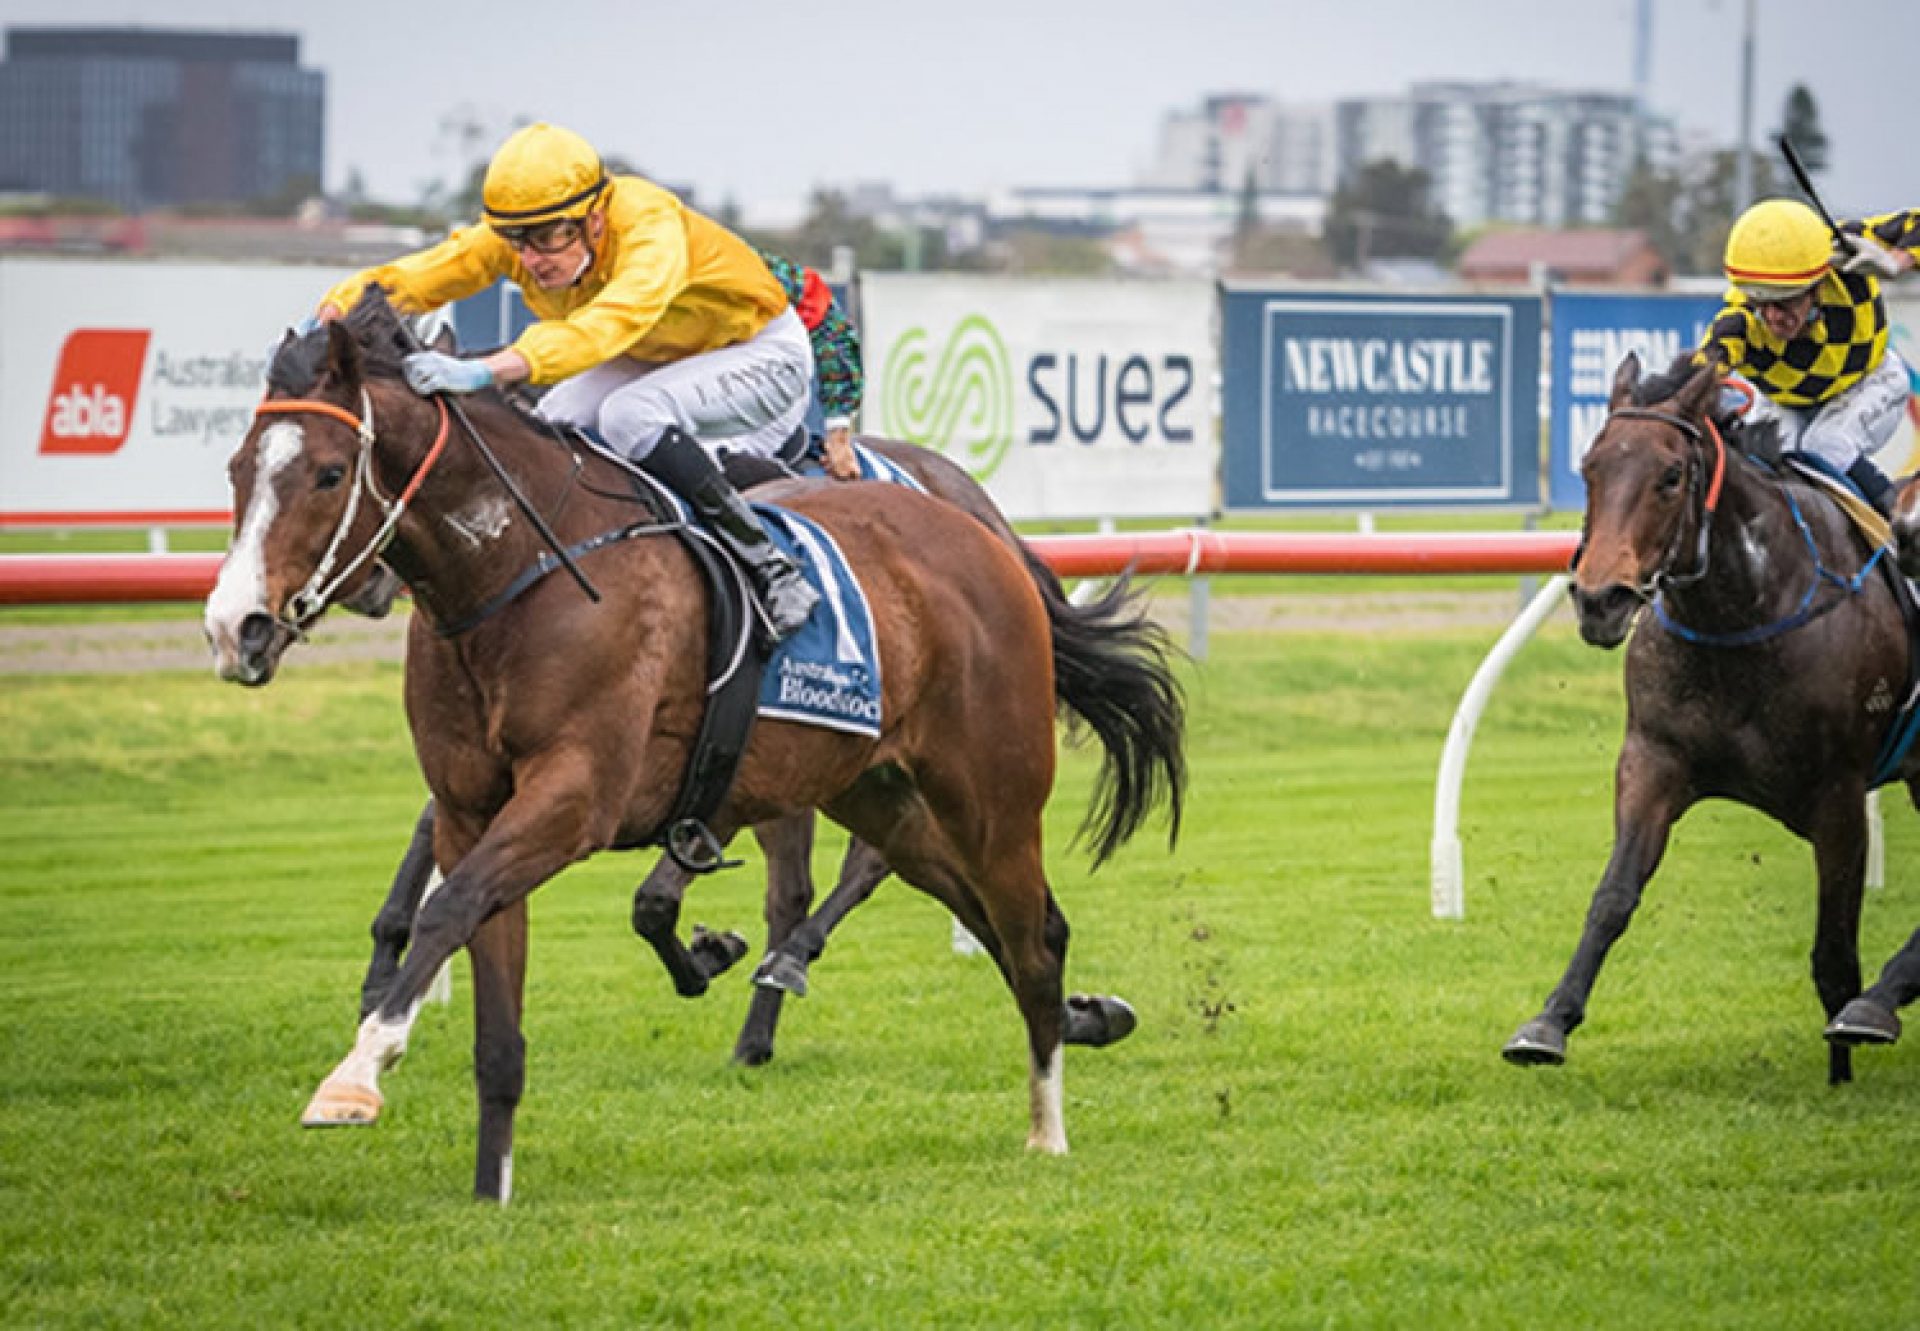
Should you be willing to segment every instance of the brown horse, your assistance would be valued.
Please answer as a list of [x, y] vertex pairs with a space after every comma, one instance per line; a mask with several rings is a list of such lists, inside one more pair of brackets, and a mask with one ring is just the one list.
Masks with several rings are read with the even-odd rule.
[[[866, 437], [859, 442], [908, 474], [930, 494], [965, 511], [1023, 559], [1047, 609], [1053, 637], [1057, 702], [1069, 720], [1112, 735], [1094, 809], [1105, 799], [1142, 812], [1164, 794], [1176, 830], [1185, 783], [1179, 738], [1184, 708], [1167, 660], [1172, 648], [1123, 581], [1083, 606], [1069, 600], [1056, 575], [1025, 546], [984, 489], [965, 469], [937, 452], [901, 441]], [[821, 955], [831, 932], [891, 874], [884, 858], [856, 837], [849, 842], [835, 887], [816, 912], [811, 867], [815, 814], [806, 810], [753, 827], [768, 867], [764, 917], [768, 950], [754, 977], [756, 988], [732, 1054], [735, 1061], [753, 1067], [770, 1061], [785, 995], [805, 996], [811, 963]], [[673, 934], [678, 904], [691, 876], [669, 857], [662, 857], [635, 893], [634, 925], [663, 958], [681, 996], [697, 996], [747, 948], [738, 934], [704, 935], [693, 950], [680, 946]], [[390, 983], [411, 936], [412, 923], [432, 875], [432, 802], [428, 802], [372, 928], [375, 949], [362, 985], [361, 1016], [369, 1014]], [[1131, 1029], [1132, 1013], [1122, 1003], [1070, 997], [1065, 1042], [1099, 1047], [1122, 1037]], [[1098, 689], [1090, 665], [1116, 657], [1137, 659], [1149, 669], [1101, 671]], [[735, 478], [742, 487], [767, 479], [749, 472]], [[1096, 847], [1095, 868], [1118, 844]], [[1137, 819], [1120, 829], [1130, 835]]]
[[[1588, 499], [1572, 594], [1584, 639], [1614, 648], [1634, 629], [1626, 660], [1627, 730], [1616, 768], [1615, 843], [1573, 958], [1540, 1014], [1520, 1027], [1503, 1052], [1515, 1064], [1560, 1064], [1609, 950], [1623, 933], [1681, 815], [1702, 798], [1730, 798], [1767, 814], [1813, 844], [1819, 883], [1811, 973], [1829, 1020], [1860, 991], [1858, 939], [1867, 839], [1864, 797], [1908, 675], [1908, 642], [1884, 558], [1867, 555], [1839, 508], [1806, 483], [1762, 466], [1727, 444], [1708, 411], [1721, 385], [1710, 368], [1692, 374], [1669, 400], [1638, 402], [1639, 361], [1630, 355], [1615, 376], [1608, 419], [1582, 464]], [[1852, 1077], [1849, 1048], [1829, 1043], [1829, 1080], [1837, 1084]]]
[[[579, 545], [635, 524], [630, 478], [605, 457], [566, 448], [495, 398], [472, 399], [473, 437], [453, 436], [445, 403], [413, 396], [396, 376], [408, 339], [377, 297], [278, 356], [261, 413], [231, 463], [237, 535], [207, 608], [206, 626], [222, 678], [265, 685], [296, 633], [284, 616], [326, 598], [325, 564], [363, 494], [386, 506], [382, 556], [414, 592], [404, 687], [410, 730], [436, 808], [435, 857], [447, 880], [422, 909], [406, 957], [348, 1053], [317, 1091], [304, 1117], [311, 1124], [374, 1122], [382, 1107], [378, 1076], [400, 1057], [430, 978], [461, 945], [472, 959], [479, 1122], [475, 1193], [504, 1200], [510, 1190], [512, 1122], [525, 1078], [521, 1019], [528, 894], [566, 865], [599, 851], [650, 844], [673, 803], [703, 705], [705, 591], [686, 552], [670, 540], [642, 538], [603, 545], [581, 559], [600, 599], [559, 578], [541, 579], [467, 633], [442, 638], [435, 626], [461, 623], [544, 555], [539, 536], [502, 498], [502, 481], [482, 464], [481, 435], [566, 544]], [[1045, 879], [1040, 821], [1054, 774], [1054, 666], [1046, 609], [1021, 561], [966, 514], [901, 487], [789, 484], [781, 499], [822, 526], [850, 559], [872, 608], [882, 670], [884, 728], [878, 739], [775, 721], [758, 725], [727, 800], [709, 822], [723, 841], [739, 827], [818, 807], [873, 846], [900, 876], [937, 898], [983, 941], [1002, 971], [1027, 1028], [1031, 1149], [1065, 1152], [1061, 1059], [1067, 926]], [[1137, 810], [1110, 805], [1096, 841], [1105, 845]]]

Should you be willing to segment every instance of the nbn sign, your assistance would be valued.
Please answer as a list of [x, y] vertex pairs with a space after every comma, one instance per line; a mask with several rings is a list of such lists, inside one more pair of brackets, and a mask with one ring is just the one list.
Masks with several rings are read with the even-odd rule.
[[1538, 296], [1416, 295], [1226, 289], [1222, 294], [1223, 457], [1225, 506], [1230, 509], [1302, 507], [1485, 507], [1538, 505], [1540, 498], [1539, 428], [1541, 301]]

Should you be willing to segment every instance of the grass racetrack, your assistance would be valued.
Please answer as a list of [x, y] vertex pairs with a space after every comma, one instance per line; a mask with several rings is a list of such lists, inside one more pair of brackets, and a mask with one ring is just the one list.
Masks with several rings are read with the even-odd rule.
[[[422, 799], [391, 664], [311, 665], [296, 647], [273, 687], [248, 693], [198, 673], [8, 677], [0, 691], [0, 1324], [11, 1326], [1572, 1327], [1868, 1327], [1920, 1322], [1920, 1262], [1907, 1207], [1920, 1148], [1920, 1048], [1859, 1052], [1855, 1085], [1830, 1089], [1808, 964], [1814, 897], [1810, 851], [1756, 813], [1714, 804], [1688, 815], [1560, 1070], [1509, 1068], [1498, 1048], [1559, 978], [1609, 848], [1621, 659], [1580, 646], [1561, 613], [1510, 670], [1478, 732], [1464, 807], [1467, 919], [1433, 921], [1426, 892], [1433, 777], [1452, 708], [1492, 633], [1213, 635], [1209, 661], [1190, 670], [1192, 796], [1186, 837], [1170, 856], [1150, 832], [1095, 878], [1066, 843], [1084, 808], [1092, 758], [1070, 753], [1048, 824], [1052, 882], [1074, 929], [1068, 984], [1127, 996], [1142, 1025], [1126, 1044], [1067, 1056], [1068, 1158], [1028, 1157], [1022, 1028], [990, 963], [950, 953], [945, 914], [918, 893], [889, 884], [837, 936], [766, 1069], [728, 1066], [750, 966], [683, 1002], [626, 923], [643, 856], [602, 857], [536, 893], [514, 1204], [503, 1211], [469, 1201], [474, 1120], [464, 966], [452, 1008], [426, 1008], [376, 1129], [302, 1132], [296, 1118], [312, 1087], [349, 1045], [370, 917]], [[1889, 887], [1867, 898], [1862, 958], [1869, 977], [1920, 920], [1914, 819], [1899, 788], [1887, 791]], [[694, 887], [685, 917], [760, 935], [758, 860]], [[825, 833], [817, 869], [825, 889], [840, 838]]]

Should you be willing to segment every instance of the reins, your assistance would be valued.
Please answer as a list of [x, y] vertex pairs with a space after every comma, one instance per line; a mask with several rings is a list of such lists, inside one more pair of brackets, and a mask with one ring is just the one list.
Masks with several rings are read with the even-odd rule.
[[[449, 416], [444, 400], [436, 399], [440, 424], [428, 452], [396, 500], [388, 501], [380, 492], [372, 473], [372, 450], [377, 438], [370, 397], [362, 388], [360, 415], [325, 400], [297, 398], [270, 399], [257, 404], [254, 415], [318, 414], [342, 422], [354, 430], [360, 442], [353, 481], [342, 516], [323, 555], [306, 584], [282, 607], [280, 621], [301, 636], [350, 577], [385, 550], [408, 506], [443, 453], [449, 434]], [[381, 507], [385, 519], [369, 541], [342, 569], [328, 580], [356, 516], [363, 490]]]
[[[1815, 538], [1790, 486], [1781, 487], [1793, 520], [1804, 541], [1813, 562], [1813, 576], [1795, 608], [1781, 618], [1759, 626], [1719, 634], [1690, 628], [1674, 618], [1665, 603], [1666, 590], [1689, 586], [1701, 580], [1708, 570], [1711, 527], [1723, 489], [1727, 470], [1727, 448], [1716, 424], [1708, 417], [1703, 429], [1683, 417], [1649, 408], [1624, 407], [1612, 411], [1610, 417], [1651, 420], [1676, 428], [1702, 449], [1710, 438], [1714, 451], [1714, 466], [1700, 498], [1693, 566], [1682, 574], [1668, 571], [1680, 546], [1683, 528], [1677, 526], [1666, 555], [1652, 579], [1654, 617], [1662, 629], [1692, 644], [1713, 647], [1741, 647], [1755, 645], [1795, 630], [1820, 617], [1858, 593], [1887, 551], [1879, 546], [1858, 572], [1849, 577], [1827, 569]], [[1844, 595], [1818, 607], [1813, 603], [1823, 583], [1837, 587]], [[1689, 465], [1693, 490], [1700, 493], [1703, 469]]]

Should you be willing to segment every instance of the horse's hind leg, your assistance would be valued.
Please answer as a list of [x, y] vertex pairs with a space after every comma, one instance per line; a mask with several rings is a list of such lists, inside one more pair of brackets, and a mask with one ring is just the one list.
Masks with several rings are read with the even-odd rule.
[[[767, 853], [770, 873], [768, 911], [769, 951], [754, 975], [756, 988], [748, 1019], [735, 1050], [736, 1061], [752, 1065], [770, 1060], [774, 1035], [785, 994], [806, 995], [809, 965], [822, 954], [828, 937], [854, 908], [867, 900], [891, 871], [882, 854], [857, 837], [850, 839], [835, 887], [817, 911], [795, 920], [792, 905], [810, 902], [813, 890], [807, 857], [780, 842], [769, 843], [768, 823], [755, 828]], [[813, 823], [811, 813], [805, 816], [805, 848], [810, 853]], [[777, 826], [783, 828], [797, 820], [789, 818]], [[784, 908], [776, 913], [776, 895]]]
[[809, 811], [757, 824], [752, 828], [765, 858], [768, 875], [764, 911], [769, 951], [758, 972], [748, 1011], [733, 1052], [733, 1061], [746, 1066], [758, 1066], [770, 1061], [784, 993], [778, 988], [765, 988], [760, 976], [772, 962], [777, 948], [785, 942], [810, 909], [814, 891], [811, 869], [811, 857], [814, 835], [814, 815]]
[[770, 950], [753, 977], [757, 985], [805, 997], [808, 985], [808, 967], [823, 954], [828, 937], [853, 910], [867, 900], [892, 870], [878, 850], [856, 837], [849, 840], [835, 887], [817, 911], [804, 916], [779, 935], [770, 931]]
[[[957, 854], [955, 844], [976, 839], [981, 827], [954, 818], [951, 831], [934, 817], [924, 800], [907, 800], [884, 841], [884, 857], [904, 879], [941, 900], [984, 945], [1001, 970], [1027, 1027], [1029, 1046], [1029, 1150], [1065, 1155], [1068, 1145], [1064, 1124], [1063, 1048], [1067, 1019], [1062, 980], [1069, 933], [1066, 921], [1052, 897], [1044, 873], [1037, 815], [1026, 829], [987, 839], [973, 854]], [[1020, 820], [1007, 816], [999, 825], [1010, 828]]]
[[479, 1132], [475, 1180], [475, 1198], [504, 1203], [510, 1199], [512, 1180], [512, 1147], [514, 1118], [525, 1082], [525, 1044], [521, 1028], [527, 948], [526, 905], [523, 898], [484, 921], [468, 945], [473, 979], [475, 1014], [474, 1061], [479, 1110]]
[[361, 987], [360, 1016], [363, 1020], [373, 1010], [391, 982], [410, 939], [415, 915], [435, 868], [433, 852], [434, 806], [430, 798], [419, 815], [408, 847], [398, 867], [387, 896], [376, 915], [371, 928], [374, 949]]
[[636, 933], [652, 947], [669, 974], [678, 995], [693, 998], [705, 993], [711, 980], [741, 959], [749, 949], [746, 939], [736, 932], [714, 933], [696, 925], [689, 943], [682, 944], [676, 932], [683, 895], [693, 876], [670, 857], [664, 854], [635, 891], [632, 910], [632, 925]]
[[[1813, 979], [1828, 1023], [1832, 1023], [1861, 991], [1858, 937], [1865, 873], [1867, 831], [1863, 790], [1830, 792], [1818, 814], [1812, 837], [1819, 881], [1815, 936], [1811, 957]], [[1851, 1045], [1843, 1040], [1828, 1041], [1830, 1086], [1852, 1081]]]
[[1538, 1015], [1522, 1025], [1501, 1051], [1509, 1062], [1522, 1065], [1557, 1065], [1564, 1062], [1567, 1036], [1581, 1024], [1594, 983], [1612, 945], [1626, 930], [1647, 882], [1662, 858], [1672, 825], [1686, 804], [1685, 785], [1679, 769], [1630, 735], [1616, 767], [1615, 845], [1601, 880], [1596, 886], [1579, 943], [1565, 973]]

